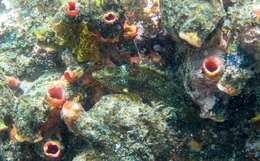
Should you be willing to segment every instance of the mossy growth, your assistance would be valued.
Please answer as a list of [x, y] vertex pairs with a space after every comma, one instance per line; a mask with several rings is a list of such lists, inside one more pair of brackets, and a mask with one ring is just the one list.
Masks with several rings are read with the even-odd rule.
[[119, 67], [106, 67], [98, 71], [93, 72], [92, 75], [94, 78], [105, 86], [117, 92], [126, 94], [136, 95], [142, 98], [146, 102], [162, 102], [168, 106], [179, 107], [181, 108], [186, 105], [182, 99], [184, 94], [182, 89], [165, 73], [154, 67], [148, 65], [132, 66], [127, 66], [123, 65]]
[[260, 122], [260, 113], [257, 113], [255, 117], [251, 118], [250, 122], [253, 123], [255, 123]]
[[97, 42], [97, 39], [95, 34], [89, 31], [86, 25], [83, 25], [81, 32], [80, 31], [79, 43], [73, 50], [77, 55], [77, 59], [79, 62], [88, 61], [92, 61], [96, 62], [100, 61], [100, 57], [99, 50]]
[[104, 6], [104, 4], [103, 0], [93, 0], [94, 4], [98, 7], [101, 7], [103, 4]]
[[3, 120], [1, 118], [0, 120], [0, 132], [8, 128], [5, 124]]
[[69, 1], [70, 0], [58, 0], [62, 3], [65, 3]]
[[53, 29], [56, 34], [56, 44], [67, 47], [72, 48], [73, 52], [76, 54], [78, 63], [79, 62], [83, 62], [87, 61], [98, 62], [100, 61], [100, 54], [96, 35], [88, 30], [88, 28], [86, 24], [67, 24], [63, 22], [57, 24], [53, 25]]
[[44, 41], [46, 37], [46, 35], [49, 30], [49, 28], [47, 27], [41, 27], [37, 28], [34, 32], [36, 36], [38, 42], [39, 41]]

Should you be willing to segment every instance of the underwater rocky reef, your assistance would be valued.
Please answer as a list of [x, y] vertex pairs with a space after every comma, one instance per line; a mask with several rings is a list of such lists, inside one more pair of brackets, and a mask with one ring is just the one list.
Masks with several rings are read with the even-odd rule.
[[0, 161], [171, 161], [258, 161], [260, 157], [260, 0], [74, 0], [0, 0], [0, 7]]

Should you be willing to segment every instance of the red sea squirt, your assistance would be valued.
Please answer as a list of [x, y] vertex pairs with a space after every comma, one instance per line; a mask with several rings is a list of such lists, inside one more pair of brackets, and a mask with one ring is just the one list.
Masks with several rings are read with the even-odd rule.
[[66, 101], [63, 106], [61, 113], [65, 122], [65, 123], [69, 128], [73, 128], [73, 122], [78, 119], [82, 110], [82, 108], [80, 104], [74, 101]]
[[7, 83], [10, 88], [19, 88], [19, 87], [21, 83], [19, 80], [12, 76], [7, 76], [5, 77], [7, 82]]
[[260, 17], [260, 4], [253, 6], [253, 12], [258, 16], [256, 17]]
[[113, 12], [109, 12], [105, 14], [104, 15], [103, 17], [105, 24], [113, 24], [117, 21], [118, 17], [119, 16], [115, 13]]
[[72, 16], [78, 15], [79, 11], [78, 8], [78, 4], [77, 3], [73, 1], [69, 1], [68, 3], [67, 1], [67, 10], [69, 15]]
[[66, 80], [69, 82], [75, 82], [77, 79], [71, 71], [65, 71], [64, 74], [65, 81]]
[[54, 141], [49, 141], [45, 143], [43, 147], [44, 153], [48, 158], [59, 158], [61, 156], [62, 152], [62, 148], [60, 144], [58, 143], [60, 142]]
[[219, 57], [213, 56], [209, 56], [207, 57], [203, 60], [202, 67], [203, 72], [205, 73], [207, 77], [212, 78], [214, 78], [218, 76], [222, 73], [223, 70], [222, 65], [219, 59], [217, 58]]
[[48, 101], [50, 105], [55, 107], [58, 108], [62, 107], [62, 106], [65, 102], [66, 98], [65, 100], [65, 93], [63, 88], [61, 87], [53, 87], [49, 89], [47, 93]]
[[125, 22], [123, 27], [124, 29], [124, 35], [123, 36], [127, 38], [136, 38], [134, 37], [138, 36], [139, 32], [139, 28], [135, 25], [133, 25], [127, 24], [130, 22], [126, 21]]

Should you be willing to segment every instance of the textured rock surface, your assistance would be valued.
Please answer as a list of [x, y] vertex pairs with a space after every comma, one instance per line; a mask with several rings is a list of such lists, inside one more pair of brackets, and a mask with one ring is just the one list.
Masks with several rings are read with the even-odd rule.
[[173, 1], [169, 0], [162, 0], [160, 4], [161, 6], [162, 22], [166, 29], [173, 38], [177, 40], [179, 38], [185, 40], [189, 44], [195, 47], [201, 47], [204, 42], [207, 38], [213, 31], [221, 21], [225, 15], [225, 12], [221, 3], [214, 1], [208, 2], [210, 1], [192, 0], [193, 1], [187, 0], [177, 0]]
[[[158, 158], [169, 156], [170, 150], [175, 147], [171, 146], [177, 141], [174, 137], [175, 132], [169, 128], [166, 121], [169, 115], [171, 108], [153, 107], [143, 104], [141, 102], [131, 99], [125, 95], [109, 95], [103, 97], [91, 110], [81, 113], [80, 117], [74, 122], [74, 126], [71, 130], [90, 142], [90, 144], [97, 148], [96, 150], [101, 151], [98, 153], [91, 153], [94, 149], [87, 149], [84, 154], [86, 158], [96, 158], [92, 160], [128, 160], [128, 158], [151, 161], [160, 159]], [[171, 144], [167, 143], [171, 142]]]
[[13, 117], [15, 116], [15, 109], [16, 103], [17, 101], [15, 96], [11, 89], [8, 86], [5, 79], [3, 71], [0, 70], [0, 92], [1, 90], [0, 99], [0, 124], [4, 124], [4, 120], [8, 120]]

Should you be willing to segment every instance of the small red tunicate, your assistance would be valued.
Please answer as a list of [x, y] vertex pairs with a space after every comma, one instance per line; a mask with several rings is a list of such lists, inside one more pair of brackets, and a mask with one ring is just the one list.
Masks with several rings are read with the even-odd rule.
[[62, 153], [62, 149], [60, 144], [58, 143], [60, 142], [54, 141], [49, 141], [45, 143], [43, 147], [44, 153], [47, 157], [52, 158], [58, 158], [60, 157]]
[[221, 72], [222, 74], [222, 69], [221, 64], [218, 59], [218, 57], [214, 56], [209, 56], [207, 57], [203, 60], [202, 67], [203, 72], [207, 75], [206, 76], [211, 78], [214, 77], [218, 76]]
[[53, 87], [49, 89], [47, 95], [50, 106], [51, 105], [57, 108], [62, 107], [62, 106], [65, 102], [65, 93], [63, 88], [61, 87]]
[[103, 17], [105, 24], [113, 24], [117, 21], [118, 17], [119, 16], [115, 13], [113, 12], [109, 12], [105, 14], [104, 15]]
[[258, 18], [260, 15], [260, 4], [253, 6], [253, 9], [252, 10], [256, 15]]
[[78, 79], [74, 76], [73, 72], [69, 71], [65, 71], [64, 74], [64, 79], [68, 81], [69, 82], [74, 82]]
[[73, 122], [78, 119], [80, 115], [82, 110], [81, 105], [74, 101], [74, 100], [72, 101], [66, 101], [63, 106], [61, 113], [63, 117], [65, 124], [70, 128], [74, 127], [73, 126]]
[[204, 63], [205, 66], [208, 71], [213, 72], [217, 70], [218, 69], [218, 65], [216, 61], [213, 59], [207, 58], [205, 62]]
[[128, 24], [128, 21], [125, 21], [123, 28], [124, 28], [124, 35], [122, 36], [129, 38], [136, 38], [134, 37], [138, 36], [139, 32], [139, 28], [135, 25], [132, 25]]
[[67, 1], [67, 10], [69, 15], [72, 16], [78, 15], [79, 11], [78, 8], [78, 4], [77, 3], [73, 1], [69, 1], [68, 3]]
[[21, 83], [19, 80], [12, 76], [7, 76], [5, 77], [7, 82], [7, 83], [10, 88], [19, 88], [19, 87]]

